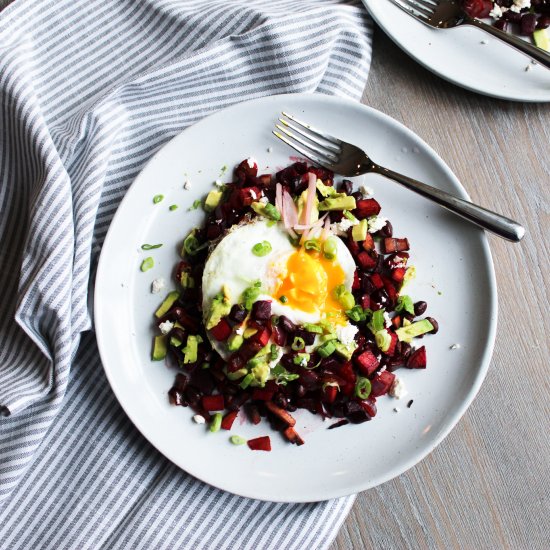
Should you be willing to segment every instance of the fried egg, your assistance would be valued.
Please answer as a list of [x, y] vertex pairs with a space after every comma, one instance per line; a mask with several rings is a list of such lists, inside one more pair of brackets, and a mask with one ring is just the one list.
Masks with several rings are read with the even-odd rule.
[[[326, 318], [336, 325], [347, 325], [347, 318], [343, 308], [334, 296], [334, 288], [343, 284], [350, 292], [354, 279], [355, 263], [346, 245], [337, 237], [336, 259], [329, 260], [321, 253], [294, 246], [289, 239], [288, 233], [281, 222], [275, 223], [261, 219], [233, 227], [211, 253], [206, 263], [202, 281], [203, 299], [203, 310], [208, 311], [213, 298], [224, 289], [232, 305], [240, 302], [243, 291], [259, 280], [261, 284], [261, 294], [257, 300], [271, 300], [272, 315], [284, 315], [296, 324], [314, 323]], [[262, 256], [255, 255], [252, 250], [254, 246], [265, 241], [270, 244], [270, 251]]]

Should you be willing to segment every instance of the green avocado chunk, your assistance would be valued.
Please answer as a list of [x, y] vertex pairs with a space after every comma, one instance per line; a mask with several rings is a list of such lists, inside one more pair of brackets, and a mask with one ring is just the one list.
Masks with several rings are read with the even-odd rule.
[[154, 361], [158, 361], [162, 360], [166, 357], [167, 353], [167, 335], [159, 335], [154, 338], [152, 354], [152, 358]]
[[225, 286], [224, 287], [221, 293], [217, 294], [213, 299], [208, 314], [206, 322], [206, 329], [209, 330], [216, 326], [220, 322], [222, 318], [227, 316], [231, 310], [231, 306], [229, 294]]
[[184, 364], [193, 363], [197, 362], [198, 354], [198, 344], [202, 342], [202, 338], [198, 335], [188, 335], [187, 342], [185, 348], [183, 349], [184, 353]]
[[354, 241], [363, 241], [367, 238], [368, 228], [368, 223], [367, 219], [362, 219], [359, 224], [352, 226], [352, 237]]
[[546, 29], [538, 29], [533, 32], [533, 38], [536, 46], [546, 51], [550, 51], [550, 39]]
[[228, 340], [227, 345], [229, 351], [236, 351], [242, 346], [244, 339], [243, 335], [234, 333], [230, 336]]
[[357, 347], [357, 343], [353, 342], [347, 345], [344, 344], [338, 341], [334, 341], [335, 349], [336, 353], [344, 359], [350, 361], [353, 354]]
[[397, 335], [399, 340], [409, 343], [411, 342], [413, 338], [429, 332], [433, 330], [433, 326], [428, 319], [424, 319], [413, 323], [407, 326], [403, 326], [395, 331]]
[[166, 297], [155, 313], [155, 317], [159, 318], [163, 317], [167, 313], [174, 303], [180, 296], [179, 291], [171, 291]]
[[208, 194], [205, 200], [204, 209], [208, 212], [212, 212], [219, 204], [223, 194], [223, 191], [212, 190]]
[[349, 210], [352, 210], [356, 208], [356, 202], [354, 197], [343, 194], [337, 194], [330, 197], [326, 197], [323, 201], [319, 203], [318, 207], [319, 211]]

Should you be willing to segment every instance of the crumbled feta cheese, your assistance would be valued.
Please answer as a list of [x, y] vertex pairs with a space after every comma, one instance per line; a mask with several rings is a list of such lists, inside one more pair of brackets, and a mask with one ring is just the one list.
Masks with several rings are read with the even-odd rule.
[[509, 8], [513, 12], [519, 13], [522, 9], [531, 7], [531, 0], [513, 0], [514, 5]]
[[501, 8], [502, 7], [497, 4], [495, 4], [494, 3], [493, 8], [489, 14], [489, 16], [495, 19], [498, 19], [503, 16], [503, 12]]
[[370, 233], [374, 233], [382, 229], [386, 224], [388, 220], [385, 217], [381, 216], [375, 216], [368, 218], [368, 232]]
[[389, 315], [385, 310], [383, 315], [384, 319], [385, 327], [390, 327], [392, 323]]
[[371, 188], [365, 185], [361, 185], [359, 188], [359, 192], [365, 197], [369, 197], [374, 195], [374, 190]]
[[352, 344], [354, 341], [355, 336], [358, 332], [358, 328], [349, 323], [344, 326], [338, 326], [336, 330], [337, 336], [339, 341], [346, 346]]
[[389, 395], [397, 399], [401, 399], [403, 397], [408, 393], [405, 387], [405, 385], [401, 378], [396, 377], [389, 391]]
[[244, 333], [244, 325], [239, 327], [235, 330], [235, 331], [237, 335], [243, 335]]
[[214, 184], [218, 187], [223, 187], [224, 185], [221, 179], [216, 179], [218, 180], [215, 180]]
[[355, 222], [344, 217], [341, 221], [336, 223], [332, 224], [332, 228], [337, 232], [339, 232], [346, 233], [348, 229], [357, 224], [358, 222], [359, 221]]
[[308, 361], [304, 356], [300, 361], [300, 366], [302, 367], [306, 367], [308, 363]]
[[257, 165], [257, 161], [252, 157], [250, 157], [247, 159], [247, 163], [250, 169], [254, 168], [255, 165]]
[[451, 351], [452, 350], [455, 350], [460, 348], [461, 347], [460, 344], [456, 343], [450, 346]]
[[160, 292], [165, 286], [165, 280], [162, 278], [157, 278], [152, 281], [151, 286], [151, 293], [155, 294]]
[[266, 204], [269, 202], [268, 198], [266, 196], [262, 196], [259, 200], [259, 202], [265, 205]]
[[256, 193], [253, 189], [250, 189], [250, 195], [252, 199], [253, 200], [255, 201], [258, 197]]
[[160, 322], [159, 328], [162, 334], [165, 335], [169, 333], [172, 329], [174, 327], [174, 323], [168, 320], [161, 323]]
[[183, 185], [185, 186], [183, 186], [185, 190], [189, 190], [191, 187], [191, 183], [188, 178]]
[[206, 420], [205, 419], [202, 415], [197, 414], [193, 416], [193, 418], [194, 422], [198, 424], [205, 424]]

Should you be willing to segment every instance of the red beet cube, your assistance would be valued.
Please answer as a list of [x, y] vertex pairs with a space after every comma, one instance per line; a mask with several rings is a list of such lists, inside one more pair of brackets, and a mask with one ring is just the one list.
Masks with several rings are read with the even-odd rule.
[[406, 367], [411, 369], [426, 368], [427, 364], [426, 350], [424, 345], [413, 352], [409, 357], [406, 364]]
[[388, 331], [389, 334], [391, 338], [391, 342], [389, 347], [385, 354], [389, 356], [393, 356], [395, 353], [395, 351], [398, 339], [397, 335], [393, 332]]
[[327, 403], [333, 403], [335, 400], [337, 396], [338, 391], [338, 387], [336, 386], [326, 386], [324, 390], [323, 391], [323, 401]]
[[369, 309], [370, 307], [370, 297], [368, 294], [364, 294], [361, 298], [361, 307], [363, 307], [365, 309]]
[[358, 254], [356, 258], [358, 262], [362, 269], [366, 270], [370, 270], [374, 268], [377, 264], [377, 260], [371, 257], [367, 252], [363, 251]]
[[253, 439], [247, 441], [248, 447], [252, 450], [271, 451], [271, 445], [269, 436], [263, 436]]
[[388, 371], [383, 371], [376, 376], [371, 382], [371, 392], [370, 397], [376, 397], [384, 395], [388, 392], [392, 385], [395, 378], [394, 374]]
[[352, 286], [352, 290], [358, 290], [360, 287], [360, 280], [357, 271], [357, 269], [354, 273], [354, 278]]
[[392, 280], [386, 277], [382, 276], [383, 285], [386, 292], [390, 301], [390, 303], [394, 304], [396, 302], [397, 298], [397, 291], [394, 284], [393, 284]]
[[254, 202], [259, 199], [261, 195], [261, 190], [257, 187], [246, 187], [238, 190], [238, 197], [237, 202], [238, 206], [242, 208], [242, 207], [249, 206]]
[[338, 376], [339, 376], [346, 381], [350, 383], [355, 384], [356, 380], [356, 375], [353, 370], [351, 362], [346, 362], [338, 371]]
[[258, 177], [258, 183], [261, 185], [265, 187], [269, 187], [271, 184], [271, 174], [263, 174]]
[[360, 401], [360, 405], [371, 418], [375, 416], [377, 412], [376, 401], [375, 397], [370, 397], [366, 400]]
[[293, 428], [289, 426], [289, 427], [284, 430], [283, 434], [288, 441], [299, 446], [303, 445], [304, 441], [301, 437]]
[[254, 388], [253, 392], [252, 393], [252, 400], [271, 401], [275, 392], [270, 390], [268, 390], [261, 388]]
[[370, 217], [379, 214], [381, 210], [380, 205], [375, 199], [372, 198], [368, 199], [361, 199], [356, 202], [356, 208], [353, 213], [358, 219], [362, 219]]
[[214, 338], [218, 341], [225, 341], [230, 335], [232, 331], [231, 326], [225, 318], [222, 318], [216, 326], [211, 329], [211, 333]]
[[225, 409], [224, 403], [224, 399], [223, 395], [214, 395], [212, 396], [203, 396], [201, 399], [203, 409], [209, 412], [214, 411], [219, 411]]
[[400, 268], [395, 268], [391, 273], [391, 277], [394, 281], [401, 284], [405, 276], [406, 268]]
[[221, 428], [225, 430], [230, 430], [238, 414], [238, 410], [234, 410], [236, 411], [231, 411], [224, 416], [221, 423]]
[[261, 327], [251, 338], [252, 341], [261, 344], [262, 347], [265, 347], [268, 343], [271, 337], [271, 330], [267, 327]]
[[251, 312], [251, 316], [254, 320], [261, 321], [265, 321], [271, 318], [271, 300], [258, 300], [253, 304]]
[[375, 244], [373, 236], [369, 233], [367, 233], [367, 237], [366, 238], [363, 242], [363, 246], [364, 250], [369, 251], [371, 251], [375, 249]]
[[240, 353], [233, 353], [229, 358], [227, 362], [227, 369], [230, 374], [236, 372], [245, 366], [246, 361]]
[[383, 251], [387, 254], [395, 252], [401, 252], [409, 250], [409, 246], [408, 239], [404, 238], [400, 239], [401, 238], [385, 238], [383, 241]]
[[257, 176], [258, 170], [258, 166], [256, 162], [250, 162], [249, 164], [249, 159], [246, 159], [241, 162], [235, 170], [235, 173], [237, 176], [241, 175], [245, 177], [250, 176], [254, 177]]
[[391, 323], [392, 321], [392, 327], [393, 325], [394, 329], [397, 329], [401, 327], [402, 320], [400, 315], [397, 315], [393, 317]]
[[370, 280], [373, 285], [376, 289], [380, 289], [384, 287], [384, 284], [380, 275], [376, 273], [375, 273], [370, 276]]
[[361, 374], [368, 377], [375, 371], [379, 364], [379, 362], [375, 355], [369, 350], [367, 350], [362, 353], [354, 358], [354, 361]]

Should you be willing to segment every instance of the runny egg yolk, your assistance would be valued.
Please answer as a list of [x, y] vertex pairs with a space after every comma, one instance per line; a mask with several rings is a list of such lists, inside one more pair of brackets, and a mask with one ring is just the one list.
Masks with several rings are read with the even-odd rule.
[[320, 318], [329, 317], [332, 322], [345, 323], [346, 319], [344, 309], [334, 296], [333, 292], [336, 287], [344, 283], [345, 279], [345, 274], [341, 266], [335, 261], [328, 260], [321, 254], [307, 252], [303, 249], [300, 249], [289, 256], [286, 267], [286, 271], [280, 279], [279, 285], [274, 294], [274, 298], [279, 299], [284, 296], [288, 299], [285, 303], [288, 307], [305, 312], [319, 314]]

